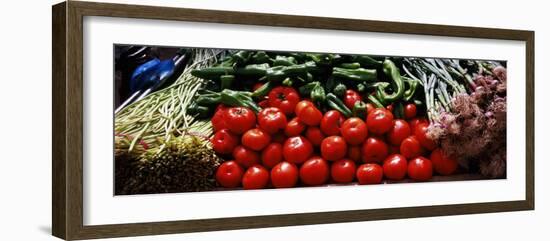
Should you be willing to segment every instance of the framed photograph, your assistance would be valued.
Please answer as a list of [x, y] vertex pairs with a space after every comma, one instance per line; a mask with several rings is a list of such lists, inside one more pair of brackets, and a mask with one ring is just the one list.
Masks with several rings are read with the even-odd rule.
[[237, 12], [71, 1], [52, 6], [53, 98], [53, 216], [53, 235], [68, 240], [330, 223], [528, 210], [534, 210], [534, 35], [533, 31]]

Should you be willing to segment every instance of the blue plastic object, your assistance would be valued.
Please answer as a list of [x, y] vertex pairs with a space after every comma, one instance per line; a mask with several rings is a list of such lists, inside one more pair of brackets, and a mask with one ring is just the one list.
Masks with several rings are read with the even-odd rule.
[[175, 65], [173, 60], [166, 60], [160, 61], [159, 59], [155, 58], [137, 67], [133, 73], [130, 80], [130, 90], [132, 93], [140, 90], [144, 90], [159, 84], [164, 81], [164, 79], [170, 76], [174, 71]]

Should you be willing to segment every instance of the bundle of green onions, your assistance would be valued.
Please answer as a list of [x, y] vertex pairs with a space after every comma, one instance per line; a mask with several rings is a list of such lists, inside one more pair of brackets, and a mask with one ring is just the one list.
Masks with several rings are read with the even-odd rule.
[[439, 142], [443, 150], [447, 155], [454, 156], [465, 169], [475, 169], [485, 176], [493, 178], [500, 178], [506, 176], [506, 69], [501, 63], [494, 61], [462, 61], [450, 59], [432, 59], [406, 58], [403, 68], [409, 77], [419, 80], [424, 87], [427, 115], [431, 124], [428, 133], [431, 138]]

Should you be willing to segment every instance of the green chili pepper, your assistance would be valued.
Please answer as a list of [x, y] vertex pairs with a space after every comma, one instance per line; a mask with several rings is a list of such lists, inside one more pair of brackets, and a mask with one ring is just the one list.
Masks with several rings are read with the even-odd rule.
[[317, 64], [320, 65], [335, 65], [341, 58], [341, 56], [337, 54], [306, 54], [306, 56]]
[[407, 102], [410, 101], [413, 97], [416, 91], [417, 87], [419, 83], [417, 80], [405, 77], [402, 77], [404, 81], [408, 86], [403, 95], [403, 100]]
[[288, 66], [277, 66], [267, 69], [266, 76], [268, 81], [281, 81], [288, 77], [303, 76], [307, 79], [307, 73], [311, 71], [316, 71], [316, 67], [315, 63], [311, 62], [307, 62], [303, 64], [299, 64]]
[[222, 75], [221, 77], [220, 75], [221, 84], [221, 88], [222, 90], [231, 87], [235, 79], [235, 76], [233, 75]]
[[264, 64], [253, 64], [247, 65], [242, 68], [238, 68], [234, 70], [237, 75], [254, 76], [265, 76], [270, 66], [266, 63], [262, 63]]
[[231, 57], [234, 62], [235, 63], [240, 65], [244, 64], [248, 62], [253, 52], [241, 50], [232, 55], [231, 56]]
[[341, 83], [335, 86], [337, 87], [334, 87], [333, 92], [336, 96], [341, 97], [343, 97], [344, 96], [347, 89], [346, 85], [345, 85]]
[[318, 85], [320, 85], [320, 82], [316, 81], [315, 82], [311, 82], [304, 85], [298, 88], [299, 91], [302, 96], [305, 96], [310, 95], [311, 91]]
[[316, 83], [318, 83], [312, 90], [310, 94], [310, 96], [313, 102], [319, 103], [324, 102], [324, 101], [326, 97], [324, 88], [321, 86], [319, 82]]
[[403, 119], [404, 117], [404, 107], [402, 103], [403, 102], [396, 102], [398, 103], [394, 103], [394, 107], [393, 114], [397, 119]]
[[262, 64], [264, 63], [271, 64], [273, 63], [273, 59], [270, 58], [268, 54], [264, 51], [257, 51], [253, 56], [252, 54], [250, 61], [256, 64]]
[[251, 109], [255, 112], [257, 113], [261, 110], [259, 106], [252, 100], [250, 92], [240, 91], [236, 91], [228, 89], [224, 89], [220, 94], [220, 102], [226, 105], [233, 106], [242, 106], [247, 107]]
[[335, 77], [359, 82], [362, 81], [371, 82], [377, 79], [377, 71], [374, 69], [366, 69], [362, 68], [354, 69], [349, 69], [337, 67], [335, 67], [334, 66], [332, 75]]
[[357, 101], [354, 105], [352, 112], [353, 116], [358, 117], [362, 119], [363, 119], [366, 117], [367, 113], [367, 106], [365, 102], [361, 101]]
[[191, 115], [197, 115], [198, 118], [205, 118], [209, 117], [211, 110], [211, 108], [204, 106], [198, 105], [197, 103], [193, 102], [192, 102], [187, 109], [187, 112]]
[[253, 97], [262, 97], [267, 95], [271, 89], [275, 87], [277, 85], [273, 82], [269, 81], [267, 82], [257, 89], [250, 95]]
[[370, 95], [366, 98], [368, 98], [370, 102], [378, 108], [384, 108], [384, 106], [374, 95]]
[[330, 93], [326, 95], [326, 102], [329, 106], [330, 107], [338, 111], [342, 114], [347, 118], [349, 118], [352, 114], [351, 110], [349, 110], [349, 109], [338, 97], [331, 93]]
[[210, 94], [202, 95], [198, 96], [196, 100], [194, 101], [199, 105], [201, 105], [206, 106], [218, 104], [221, 100], [221, 97], [218, 92], [214, 94]]
[[209, 80], [217, 80], [223, 75], [233, 75], [235, 71], [234, 71], [233, 67], [228, 67], [218, 66], [216, 67], [211, 67], [200, 69], [193, 70], [192, 69], [191, 74], [196, 77]]
[[289, 66], [297, 64], [297, 62], [295, 58], [291, 56], [288, 57], [277, 55], [273, 63], [273, 66]]
[[293, 84], [293, 80], [289, 77], [288, 77], [284, 79], [281, 84], [285, 86], [292, 86]]
[[356, 87], [358, 92], [363, 93], [365, 92], [367, 88], [365, 84], [361, 83], [358, 83]]
[[399, 70], [391, 60], [387, 59], [383, 62], [383, 70], [386, 75], [391, 78], [392, 82], [391, 83], [392, 88], [394, 92], [391, 94], [387, 94], [384, 87], [378, 86], [377, 94], [378, 94], [381, 101], [386, 103], [390, 102], [394, 102], [402, 98], [405, 90], [403, 81], [400, 74]]
[[362, 67], [373, 67], [378, 68], [382, 66], [382, 62], [374, 59], [373, 58], [366, 55], [355, 55], [357, 56], [353, 56], [353, 61], [360, 63]]
[[361, 67], [360, 63], [356, 62], [352, 63], [344, 63], [340, 64], [341, 69], [342, 68], [351, 69], [357, 69]]

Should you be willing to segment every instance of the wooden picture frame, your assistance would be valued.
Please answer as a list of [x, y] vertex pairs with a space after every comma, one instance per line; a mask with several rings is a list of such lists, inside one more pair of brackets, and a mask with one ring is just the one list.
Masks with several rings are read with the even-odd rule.
[[[208, 231], [332, 223], [465, 214], [528, 210], [534, 210], [534, 36], [534, 32], [530, 31], [422, 24], [394, 22], [267, 14], [191, 9], [69, 1], [52, 6], [52, 63], [53, 96], [52, 183], [52, 231], [54, 236], [69, 240]], [[323, 29], [459, 37], [524, 41], [526, 45], [525, 57], [526, 63], [526, 113], [525, 200], [482, 203], [361, 210], [243, 217], [126, 224], [87, 226], [83, 224], [83, 54], [83, 16], [101, 16], [125, 18], [136, 18], [215, 23], [223, 23]]]

